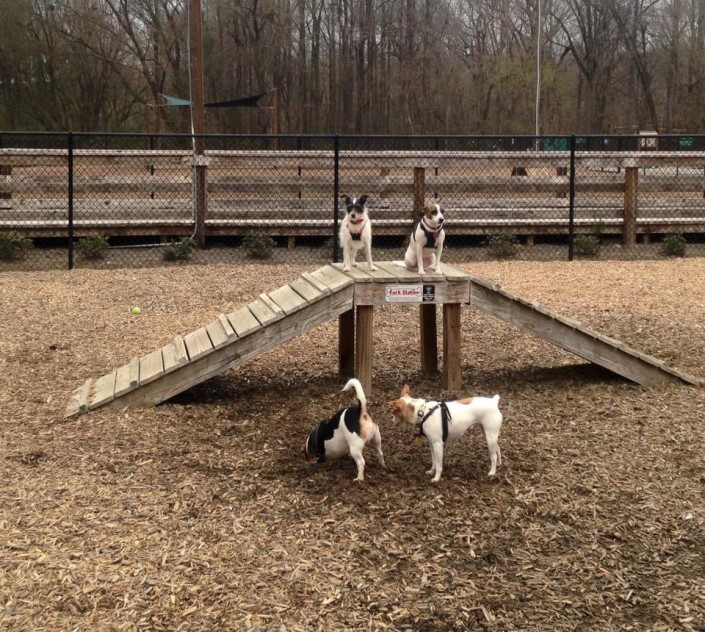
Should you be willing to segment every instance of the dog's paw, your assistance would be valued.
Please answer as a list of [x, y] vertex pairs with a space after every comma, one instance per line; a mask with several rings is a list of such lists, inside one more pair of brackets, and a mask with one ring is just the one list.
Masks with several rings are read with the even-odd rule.
[[432, 483], [436, 484], [440, 482], [440, 476], [436, 476], [438, 477], [434, 477], [431, 481]]
[[432, 468], [428, 470], [427, 469], [425, 473], [428, 475], [434, 475], [435, 473], [435, 468]]
[[364, 477], [357, 477], [353, 479], [353, 482], [362, 483], [364, 482]]
[[348, 272], [352, 270], [351, 269], [350, 266], [344, 266], [343, 269], [344, 272]]
[[369, 266], [371, 271], [377, 271], [379, 269], [378, 267], [374, 265], [371, 265]]

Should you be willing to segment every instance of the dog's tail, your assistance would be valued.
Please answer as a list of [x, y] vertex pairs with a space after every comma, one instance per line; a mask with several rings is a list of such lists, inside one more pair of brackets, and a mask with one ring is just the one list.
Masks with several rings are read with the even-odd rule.
[[356, 393], [356, 396], [360, 403], [361, 409], [361, 414], [366, 415], [367, 413], [367, 401], [362, 385], [359, 380], [355, 378], [351, 378], [342, 389], [344, 391], [348, 391], [354, 388]]

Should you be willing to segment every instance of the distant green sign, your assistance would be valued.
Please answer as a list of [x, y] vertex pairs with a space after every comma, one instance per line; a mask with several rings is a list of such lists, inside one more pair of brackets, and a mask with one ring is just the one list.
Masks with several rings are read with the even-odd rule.
[[680, 148], [693, 148], [694, 146], [694, 138], [692, 137], [680, 137], [678, 140], [678, 144]]
[[544, 151], [568, 151], [568, 138], [563, 138], [557, 137], [555, 138], [547, 138], [543, 140], [543, 147]]

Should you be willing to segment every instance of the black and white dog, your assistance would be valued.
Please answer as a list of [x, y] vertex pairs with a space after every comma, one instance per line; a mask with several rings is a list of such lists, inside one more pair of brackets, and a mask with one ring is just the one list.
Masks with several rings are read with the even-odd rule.
[[421, 219], [412, 232], [409, 244], [405, 254], [404, 265], [411, 270], [417, 270], [418, 274], [425, 275], [425, 267], [429, 266], [432, 271], [437, 273], [441, 272], [440, 264], [442, 251], [445, 238], [445, 232], [443, 226], [445, 219], [440, 205], [436, 203], [429, 203], [423, 208]]
[[372, 262], [371, 248], [372, 244], [372, 236], [371, 223], [366, 208], [367, 194], [354, 199], [344, 194], [342, 197], [346, 205], [346, 216], [342, 221], [339, 233], [339, 237], [343, 252], [344, 271], [350, 271], [351, 267], [357, 265], [356, 260], [357, 252], [364, 248], [368, 265], [371, 270], [377, 269]]
[[355, 378], [349, 380], [342, 390], [347, 391], [355, 388], [358, 404], [340, 411], [329, 419], [319, 422], [314, 429], [308, 436], [302, 448], [305, 457], [307, 461], [315, 459], [318, 463], [322, 463], [329, 459], [335, 459], [350, 454], [357, 464], [357, 476], [354, 481], [363, 481], [365, 462], [362, 452], [366, 444], [370, 443], [375, 449], [381, 466], [386, 467], [382, 450], [380, 429], [367, 412], [367, 401], [361, 383]]

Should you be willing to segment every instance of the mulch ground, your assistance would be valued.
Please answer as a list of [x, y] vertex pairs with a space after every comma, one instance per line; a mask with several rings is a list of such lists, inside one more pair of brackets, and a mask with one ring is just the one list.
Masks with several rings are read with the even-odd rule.
[[[188, 332], [297, 277], [304, 269], [288, 265], [192, 265], [139, 270], [84, 270], [0, 274], [0, 442], [0, 628], [4, 630], [550, 630], [705, 630], [705, 388], [671, 384], [644, 389], [470, 308], [463, 309], [463, 394], [501, 395], [503, 462], [493, 480], [480, 429], [447, 446], [442, 483], [429, 483], [429, 447], [415, 440], [412, 429], [394, 424], [386, 406], [406, 381], [418, 396], [450, 398], [438, 379], [420, 376], [416, 309], [396, 305], [375, 310], [375, 352], [371, 412], [381, 427], [388, 470], [382, 470], [369, 453], [364, 484], [354, 484], [355, 464], [348, 459], [320, 466], [305, 462], [297, 449], [313, 424], [351, 401], [337, 375], [337, 321], [329, 323], [152, 409], [99, 410], [70, 421], [62, 417], [69, 395], [78, 385]], [[705, 378], [705, 258], [652, 262], [472, 263], [465, 268], [700, 378]]]

